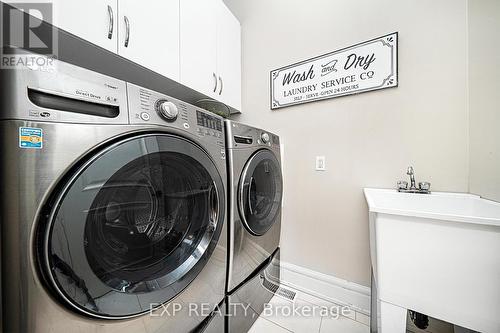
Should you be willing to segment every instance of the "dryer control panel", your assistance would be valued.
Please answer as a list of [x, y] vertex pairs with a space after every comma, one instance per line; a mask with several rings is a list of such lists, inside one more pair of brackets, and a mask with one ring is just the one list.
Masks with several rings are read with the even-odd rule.
[[278, 136], [268, 131], [253, 127], [240, 123], [234, 121], [226, 120], [226, 130], [230, 139], [228, 143], [228, 148], [244, 148], [251, 147], [255, 148], [262, 147], [266, 147], [280, 150], [280, 141]]
[[166, 126], [188, 132], [203, 139], [223, 147], [225, 146], [223, 118], [207, 111], [171, 97], [133, 84], [127, 83], [130, 124], [137, 124], [146, 125], [146, 124]]

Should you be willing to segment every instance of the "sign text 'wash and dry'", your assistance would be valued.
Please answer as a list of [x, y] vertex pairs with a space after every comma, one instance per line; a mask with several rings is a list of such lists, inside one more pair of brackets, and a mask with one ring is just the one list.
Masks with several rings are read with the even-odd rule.
[[275, 109], [298, 104], [386, 88], [398, 86], [397, 67], [397, 55], [398, 33], [388, 35], [295, 64], [278, 69], [271, 72], [271, 108]]

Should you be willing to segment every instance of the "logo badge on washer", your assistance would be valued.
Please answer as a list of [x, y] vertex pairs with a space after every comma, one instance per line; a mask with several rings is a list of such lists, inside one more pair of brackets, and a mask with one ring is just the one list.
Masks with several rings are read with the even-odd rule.
[[43, 149], [43, 131], [41, 128], [19, 127], [19, 147], [24, 148]]

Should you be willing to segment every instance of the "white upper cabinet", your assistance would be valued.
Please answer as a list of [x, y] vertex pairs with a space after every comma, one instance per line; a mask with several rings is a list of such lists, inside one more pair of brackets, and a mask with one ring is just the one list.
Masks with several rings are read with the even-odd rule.
[[164, 0], [160, 1], [154, 0], [139, 1], [135, 0], [118, 0], [120, 24], [119, 25], [120, 33], [118, 43], [118, 54], [141, 65], [170, 78], [174, 80], [179, 80], [179, 0]]
[[239, 22], [222, 1], [217, 1], [217, 57], [217, 69], [219, 84], [217, 91], [218, 97], [215, 98], [237, 110], [241, 110], [241, 28]]
[[206, 95], [213, 97], [216, 91], [217, 81], [217, 55], [216, 51], [217, 35], [217, 21], [215, 4], [216, 0], [181, 0], [180, 9], [180, 82], [185, 85]]
[[84, 0], [53, 0], [54, 17], [51, 23], [60, 28], [171, 79], [175, 80], [211, 98], [219, 101], [241, 111], [241, 30], [240, 23], [221, 0]]
[[239, 22], [221, 0], [181, 0], [181, 34], [180, 43], [181, 83], [194, 89], [212, 98], [241, 111], [241, 28]]
[[118, 19], [117, 0], [85, 0], [85, 2], [77, 0], [53, 0], [53, 20], [52, 24], [77, 36], [101, 47], [113, 52], [117, 50]]

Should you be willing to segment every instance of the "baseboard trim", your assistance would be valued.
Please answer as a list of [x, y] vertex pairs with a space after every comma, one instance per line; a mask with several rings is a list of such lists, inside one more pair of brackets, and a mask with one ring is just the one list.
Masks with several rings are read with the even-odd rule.
[[365, 286], [361, 285], [329, 275], [296, 265], [281, 261], [281, 284], [309, 294], [316, 297], [341, 305], [346, 305], [359, 312], [368, 315], [370, 314], [370, 288]]

